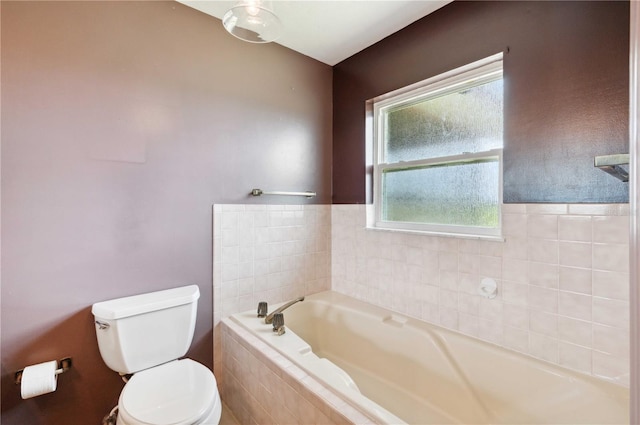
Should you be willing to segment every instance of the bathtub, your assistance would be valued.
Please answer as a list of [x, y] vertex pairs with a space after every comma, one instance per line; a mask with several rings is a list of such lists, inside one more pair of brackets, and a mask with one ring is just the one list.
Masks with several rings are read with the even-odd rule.
[[[332, 403], [339, 410], [349, 409], [358, 420], [343, 416], [336, 421], [326, 407], [318, 407], [328, 422], [443, 424], [618, 424], [629, 423], [629, 392], [627, 388], [568, 370], [440, 327], [405, 317], [332, 291], [328, 291], [307, 297], [284, 312], [286, 333], [278, 337], [253, 311], [237, 314], [223, 320], [226, 332], [247, 332], [265, 345], [255, 351], [273, 357], [270, 350], [286, 361], [274, 362], [282, 367], [281, 376], [298, 376], [309, 385], [309, 379], [325, 387], [324, 397], [338, 397], [341, 401]], [[324, 422], [315, 417], [306, 421]]]

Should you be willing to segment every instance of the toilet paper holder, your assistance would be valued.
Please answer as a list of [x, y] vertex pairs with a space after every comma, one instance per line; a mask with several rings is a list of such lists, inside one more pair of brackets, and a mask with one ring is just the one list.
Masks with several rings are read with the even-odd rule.
[[[72, 357], [66, 357], [58, 361], [58, 369], [56, 369], [55, 374], [58, 375], [63, 373], [69, 370], [72, 366]], [[22, 379], [23, 369], [15, 372], [14, 377], [15, 383], [20, 386]]]

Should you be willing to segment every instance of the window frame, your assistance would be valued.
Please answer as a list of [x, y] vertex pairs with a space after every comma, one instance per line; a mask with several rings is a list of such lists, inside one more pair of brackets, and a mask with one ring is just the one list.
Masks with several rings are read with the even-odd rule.
[[[406, 104], [416, 103], [459, 91], [503, 78], [503, 54], [500, 53], [444, 73], [409, 86], [372, 99], [373, 118], [372, 123], [373, 149], [373, 220], [369, 220], [369, 228], [406, 231], [434, 234], [473, 237], [502, 238], [503, 171], [503, 147], [481, 152], [465, 153], [439, 157], [431, 157], [408, 161], [389, 163], [381, 162], [384, 158], [384, 138], [386, 121], [383, 114], [389, 109]], [[488, 159], [497, 159], [499, 168], [498, 195], [498, 220], [497, 227], [468, 226], [449, 224], [433, 224], [382, 220], [383, 205], [382, 184], [384, 171], [392, 170], [413, 169], [420, 167], [459, 164], [482, 161]]]

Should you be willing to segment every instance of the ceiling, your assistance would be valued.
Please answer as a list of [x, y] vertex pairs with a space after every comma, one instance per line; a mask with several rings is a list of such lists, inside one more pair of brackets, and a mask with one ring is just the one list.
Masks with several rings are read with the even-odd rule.
[[[275, 42], [279, 44], [332, 66], [451, 2], [453, 0], [274, 0], [273, 10], [279, 17], [284, 27], [284, 34]], [[214, 0], [176, 0], [184, 4], [220, 19], [238, 1]]]

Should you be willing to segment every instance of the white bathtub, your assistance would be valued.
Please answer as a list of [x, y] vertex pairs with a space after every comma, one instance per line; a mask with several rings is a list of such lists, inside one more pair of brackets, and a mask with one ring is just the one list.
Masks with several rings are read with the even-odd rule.
[[376, 423], [443, 424], [617, 424], [628, 423], [629, 389], [581, 374], [462, 335], [437, 326], [407, 318], [334, 292], [329, 291], [310, 296], [284, 312], [287, 333], [278, 337], [253, 311], [232, 316], [231, 321], [256, 335], [311, 376], [319, 380], [348, 404]]

